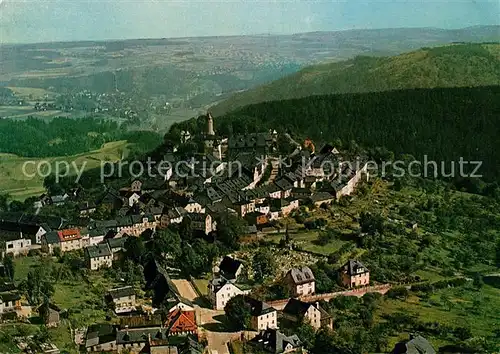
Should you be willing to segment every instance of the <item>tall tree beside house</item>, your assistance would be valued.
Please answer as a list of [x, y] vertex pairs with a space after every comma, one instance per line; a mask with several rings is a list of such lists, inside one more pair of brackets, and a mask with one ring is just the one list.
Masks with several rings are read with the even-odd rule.
[[165, 229], [157, 232], [151, 241], [147, 243], [146, 247], [146, 251], [153, 256], [158, 260], [164, 259], [164, 255], [168, 255], [172, 259], [177, 259], [181, 254], [181, 239], [178, 233], [169, 229]]
[[13, 281], [15, 272], [15, 266], [13, 261], [13, 257], [11, 254], [7, 254], [4, 258], [3, 261], [3, 266], [4, 264], [6, 274], [8, 278], [12, 281]]
[[220, 254], [218, 246], [214, 243], [210, 243], [202, 239], [195, 239], [192, 244], [193, 249], [197, 252], [202, 261], [201, 266], [199, 270], [200, 274], [202, 273], [206, 273], [210, 272], [213, 268], [214, 262], [219, 255]]
[[322, 328], [317, 332], [313, 347], [309, 353], [316, 354], [333, 354], [342, 353], [338, 349], [335, 339], [330, 330], [326, 328]]
[[273, 255], [269, 249], [260, 248], [254, 256], [252, 261], [252, 265], [254, 273], [255, 280], [260, 282], [265, 278], [274, 275], [274, 270], [275, 272], [276, 266], [275, 261]]
[[128, 237], [124, 244], [125, 250], [125, 257], [128, 259], [133, 261], [137, 263], [140, 263], [142, 258], [146, 252], [144, 244], [140, 238], [134, 237]]
[[362, 212], [360, 216], [359, 224], [360, 224], [362, 232], [364, 232], [372, 235], [376, 232], [382, 234], [384, 230], [385, 226], [384, 219], [381, 215], [374, 215], [368, 212]]
[[26, 280], [22, 283], [22, 287], [26, 292], [27, 299], [31, 306], [38, 306], [42, 302], [45, 297], [50, 298], [54, 292], [54, 288], [52, 284], [46, 271], [42, 268], [37, 269], [29, 271]]
[[197, 251], [192, 245], [187, 242], [183, 242], [182, 247], [182, 253], [181, 257], [182, 261], [180, 265], [183, 271], [187, 275], [196, 276], [200, 275], [201, 271], [203, 267], [203, 260], [200, 255]]
[[217, 239], [220, 243], [226, 247], [231, 250], [237, 249], [240, 236], [244, 234], [246, 226], [247, 225], [245, 221], [237, 216], [227, 212], [222, 214], [216, 219], [217, 223]]
[[41, 319], [43, 323], [47, 323], [49, 318], [50, 312], [50, 306], [49, 308], [50, 301], [48, 297], [44, 295], [43, 300], [38, 309], [38, 312]]
[[22, 212], [25, 210], [25, 206], [23, 202], [16, 200], [14, 200], [10, 202], [9, 206], [9, 210], [13, 212]]
[[251, 316], [251, 308], [249, 304], [244, 300], [244, 295], [237, 295], [229, 300], [226, 305], [224, 309], [226, 316], [228, 324], [235, 330], [242, 330], [247, 328], [250, 326]]
[[179, 234], [183, 240], [192, 240], [193, 236], [193, 229], [191, 221], [191, 219], [187, 217], [184, 217], [179, 225], [178, 230], [179, 230]]
[[300, 321], [294, 332], [300, 338], [306, 349], [311, 350], [315, 342], [316, 333], [315, 330], [310, 324], [303, 321]]
[[0, 194], [0, 212], [7, 211], [8, 209], [8, 201], [10, 200], [10, 196], [7, 194]]

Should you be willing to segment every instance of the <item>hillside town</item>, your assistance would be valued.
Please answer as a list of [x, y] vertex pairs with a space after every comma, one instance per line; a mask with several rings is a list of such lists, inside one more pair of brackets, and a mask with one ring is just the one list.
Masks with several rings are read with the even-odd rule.
[[[285, 134], [281, 136], [275, 131], [226, 137], [218, 136], [214, 129], [214, 117], [207, 113], [205, 133], [196, 135], [184, 130], [181, 136], [183, 146], [193, 143], [203, 147], [204, 152], [180, 151], [181, 146], [172, 146], [163, 152], [162, 160], [183, 168], [171, 167], [163, 176], [124, 178], [105, 185], [105, 189], [98, 194], [88, 193], [80, 186], [55, 194], [48, 193], [36, 198], [30, 212], [9, 212], [0, 214], [0, 237], [4, 254], [3, 275], [9, 280], [9, 266], [4, 259], [56, 259], [85, 267], [88, 280], [112, 270], [123, 272], [104, 291], [103, 297], [93, 299], [106, 314], [99, 320], [70, 329], [72, 340], [82, 353], [207, 353], [218, 354], [229, 353], [229, 344], [235, 341], [242, 342], [253, 353], [306, 353], [304, 339], [294, 330], [303, 323], [308, 323], [315, 332], [323, 328], [333, 330], [336, 320], [324, 307], [324, 303], [340, 295], [360, 297], [367, 293], [387, 293], [391, 284], [375, 283], [370, 279], [370, 270], [358, 259], [349, 259], [337, 270], [336, 285], [328, 289], [319, 289], [312, 266], [319, 260], [314, 254], [294, 253], [293, 226], [288, 220], [306, 210], [312, 213], [323, 211], [349, 197], [359, 185], [370, 180], [364, 157], [344, 154], [333, 146], [327, 145], [318, 150], [309, 139], [301, 145]], [[25, 322], [38, 315], [48, 328], [57, 328], [72, 309], [63, 308], [40, 290], [39, 301], [32, 300], [33, 292], [17, 285], [10, 280], [0, 286], [0, 313], [3, 321]], [[232, 232], [241, 240], [258, 240], [266, 235], [280, 235], [279, 248], [286, 251], [276, 262], [271, 277], [265, 263], [256, 272], [257, 254], [224, 244], [227, 253], [202, 259], [211, 263], [196, 266], [203, 269], [205, 282], [196, 282], [187, 269], [191, 253], [202, 240], [224, 242]], [[435, 352], [422, 336], [414, 336], [396, 345], [395, 353]], [[35, 344], [31, 337], [19, 338], [19, 348], [32, 353], [63, 353], [50, 342]], [[220, 330], [221, 316], [233, 321], [241, 308], [249, 309], [244, 327], [236, 331]], [[171, 235], [171, 229], [179, 234], [185, 248], [176, 258], [172, 239], [165, 240], [162, 235]], [[71, 206], [76, 208], [71, 219], [46, 212]], [[284, 142], [295, 148], [283, 158], [280, 145]], [[279, 291], [267, 300], [260, 294], [275, 288], [278, 283]], [[322, 229], [320, 220], [310, 228]], [[37, 288], [44, 284], [42, 280], [33, 281]], [[193, 158], [210, 164], [193, 163]], [[142, 281], [132, 280], [131, 272]]]

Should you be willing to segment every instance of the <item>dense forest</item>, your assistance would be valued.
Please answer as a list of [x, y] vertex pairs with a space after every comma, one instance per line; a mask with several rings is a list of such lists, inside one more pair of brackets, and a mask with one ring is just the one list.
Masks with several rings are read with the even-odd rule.
[[56, 118], [50, 121], [46, 121], [34, 118], [30, 118], [24, 121], [19, 121], [8, 119], [0, 120], [0, 153], [10, 153], [25, 157], [48, 157], [73, 155], [98, 149], [105, 143], [118, 140], [125, 140], [142, 146], [141, 150], [151, 149], [161, 143], [159, 135], [153, 132], [129, 132], [113, 121], [90, 118], [80, 119]]
[[311, 66], [277, 81], [235, 95], [212, 108], [212, 112], [217, 115], [232, 111], [244, 106], [261, 102], [306, 97], [306, 96], [346, 93], [375, 92], [399, 89], [422, 88], [455, 87], [471, 87], [493, 85], [499, 84], [500, 70], [500, 47], [498, 43], [462, 44], [431, 48], [425, 48], [412, 52], [390, 57], [380, 57], [358, 56], [350, 60]]
[[[364, 147], [384, 147], [397, 154], [411, 154], [420, 162], [426, 154], [430, 159], [438, 161], [458, 161], [462, 156], [465, 161], [484, 161], [480, 172], [491, 179], [496, 178], [500, 173], [500, 139], [500, 85], [487, 87], [465, 88], [417, 89], [368, 93], [316, 96], [299, 99], [269, 102], [248, 106], [224, 116], [215, 118], [216, 129], [219, 134], [227, 135], [275, 129], [289, 133], [299, 138], [311, 137], [316, 143], [339, 141], [346, 146], [354, 141]], [[192, 132], [204, 126], [202, 119], [194, 119], [172, 126], [171, 130], [187, 129]]]

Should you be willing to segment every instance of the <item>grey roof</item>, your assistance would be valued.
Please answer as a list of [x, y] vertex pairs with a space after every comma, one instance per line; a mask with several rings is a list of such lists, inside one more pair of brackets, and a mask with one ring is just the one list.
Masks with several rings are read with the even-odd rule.
[[286, 314], [294, 316], [301, 317], [305, 315], [308, 310], [310, 306], [314, 306], [312, 304], [301, 301], [297, 299], [291, 298], [286, 305], [283, 310], [283, 313]]
[[268, 133], [252, 133], [250, 134], [246, 134], [236, 135], [228, 139], [228, 144], [230, 149], [233, 148], [250, 148], [265, 147], [270, 145], [272, 141], [272, 136]]
[[341, 268], [349, 275], [353, 275], [355, 274], [369, 272], [369, 271], [364, 265], [364, 264], [357, 260], [350, 260]]
[[89, 237], [104, 237], [107, 233], [108, 232], [106, 229], [102, 228], [97, 228], [89, 230]]
[[277, 311], [277, 310], [266, 303], [262, 301], [246, 296], [244, 297], [246, 303], [250, 305], [251, 309], [250, 313], [251, 313], [252, 316], [259, 316], [273, 312]]
[[316, 192], [318, 193], [314, 193], [310, 198], [313, 202], [317, 202], [329, 200], [334, 199], [334, 196], [327, 192]]
[[123, 237], [110, 238], [106, 240], [110, 248], [111, 249], [124, 248], [127, 237], [123, 236]]
[[111, 256], [112, 254], [108, 244], [106, 243], [100, 243], [100, 244], [92, 246], [87, 247], [86, 250], [90, 258], [94, 258], [107, 256]]
[[291, 269], [288, 273], [290, 274], [295, 284], [301, 284], [308, 283], [315, 280], [315, 279], [314, 275], [312, 271], [309, 267], [306, 266], [299, 269], [300, 268], [295, 268]]
[[208, 215], [209, 214], [201, 213], [187, 213], [188, 218], [192, 221], [204, 222], [206, 219]]
[[16, 301], [21, 299], [21, 297], [18, 293], [14, 292], [6, 292], [8, 293], [4, 293], [0, 294], [0, 298], [3, 302]]
[[155, 327], [151, 328], [142, 328], [126, 329], [118, 330], [116, 334], [116, 344], [140, 343], [144, 343], [149, 341], [149, 337], [152, 340], [166, 340], [168, 335], [168, 329], [160, 327]]
[[60, 242], [59, 236], [57, 232], [55, 231], [49, 231], [44, 235], [45, 241], [46, 239], [47, 244], [59, 244]]
[[96, 203], [92, 201], [85, 201], [87, 202], [83, 202], [78, 205], [79, 210], [84, 211], [82, 210], [87, 210], [96, 208]]
[[252, 343], [260, 346], [272, 353], [283, 353], [289, 343], [294, 349], [299, 348], [302, 344], [298, 336], [297, 335], [287, 336], [282, 333], [276, 329], [266, 329], [268, 330], [261, 331], [255, 338], [251, 340]]
[[89, 326], [87, 330], [85, 343], [85, 347], [89, 347], [97, 345], [102, 343], [106, 343], [111, 342], [115, 340], [115, 329], [112, 325], [108, 324], [94, 324]]
[[281, 178], [275, 182], [276, 186], [282, 190], [288, 190], [293, 188], [293, 184], [287, 179], [285, 178]]
[[127, 286], [118, 288], [111, 289], [109, 290], [109, 294], [112, 299], [117, 299], [130, 296], [135, 295], [135, 291], [133, 287], [131, 286]]
[[117, 226], [117, 221], [115, 220], [97, 220], [93, 221], [93, 229], [107, 229], [116, 228]]
[[222, 275], [227, 279], [236, 279], [236, 274], [242, 265], [241, 261], [238, 260], [228, 256], [224, 256], [219, 266], [219, 270]]
[[412, 336], [409, 341], [397, 343], [392, 353], [395, 354], [435, 354], [436, 352], [429, 342], [423, 337], [419, 335], [415, 336]]

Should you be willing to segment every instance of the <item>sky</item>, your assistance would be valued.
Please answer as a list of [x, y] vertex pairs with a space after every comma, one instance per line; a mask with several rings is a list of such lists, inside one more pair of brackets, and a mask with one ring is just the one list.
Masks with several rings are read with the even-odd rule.
[[351, 0], [345, 1], [319, 0], [0, 0], [0, 43], [27, 43], [60, 41], [179, 37], [260, 34], [283, 34], [316, 31], [328, 31], [354, 29], [416, 27], [461, 28], [470, 26], [500, 24], [500, 1], [478, 0]]

